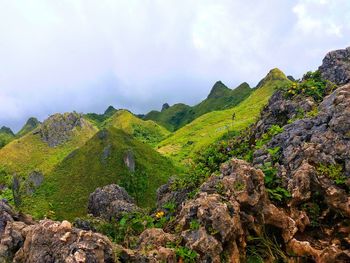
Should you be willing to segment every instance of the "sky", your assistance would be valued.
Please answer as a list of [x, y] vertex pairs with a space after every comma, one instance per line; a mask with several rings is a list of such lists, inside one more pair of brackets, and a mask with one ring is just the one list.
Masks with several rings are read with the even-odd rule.
[[126, 108], [136, 113], [145, 113], [153, 109], [160, 109], [164, 102], [171, 104], [182, 102], [193, 105], [205, 98], [216, 81], [221, 80], [232, 89], [246, 80], [252, 87], [273, 68], [278, 67], [287, 74], [298, 78], [308, 71], [317, 69], [326, 53], [332, 50], [350, 46], [350, 0], [154, 0], [10, 0], [0, 0], [0, 126], [5, 125], [17, 131], [29, 117], [34, 116], [42, 120], [54, 113], [72, 111], [101, 113], [110, 105], [119, 108]]

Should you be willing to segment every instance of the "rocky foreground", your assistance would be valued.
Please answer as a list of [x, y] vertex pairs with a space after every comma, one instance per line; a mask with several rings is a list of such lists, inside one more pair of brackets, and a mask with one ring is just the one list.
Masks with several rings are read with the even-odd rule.
[[[177, 190], [172, 189], [171, 182], [158, 190], [159, 209], [170, 200], [178, 205], [173, 220], [162, 228], [147, 228], [137, 239], [136, 245], [131, 248], [126, 248], [111, 242], [108, 238], [85, 227], [83, 222], [79, 225], [86, 230], [73, 227], [68, 221], [58, 222], [49, 220], [35, 221], [28, 216], [16, 212], [4, 201], [0, 201], [0, 262], [183, 262], [183, 258], [179, 258], [171, 244], [180, 244], [196, 253], [195, 262], [246, 262], [249, 251], [257, 239], [274, 242], [265, 247], [281, 252], [280, 259], [285, 262], [350, 262], [350, 92], [349, 75], [350, 55], [348, 49], [328, 54], [319, 70], [324, 77], [339, 86], [319, 101], [311, 96], [299, 96], [285, 97], [285, 91], [279, 91], [274, 94], [263, 111], [260, 120], [250, 129], [248, 141], [259, 141], [276, 125], [284, 128], [274, 135], [263, 145], [254, 149], [251, 163], [234, 158], [222, 165], [220, 174], [214, 174], [202, 184], [194, 195], [188, 196], [189, 189]], [[89, 213], [108, 221], [121, 216], [123, 212], [134, 212], [140, 210], [122, 187], [111, 185], [96, 190], [90, 197], [89, 205]], [[277, 189], [272, 189], [266, 171], [275, 171], [274, 180]], [[276, 258], [271, 257], [267, 262], [274, 262]]]

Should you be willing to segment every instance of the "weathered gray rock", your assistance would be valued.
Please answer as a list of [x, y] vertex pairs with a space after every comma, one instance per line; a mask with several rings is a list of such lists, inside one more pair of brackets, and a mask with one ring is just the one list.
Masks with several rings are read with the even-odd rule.
[[132, 174], [133, 173], [135, 172], [135, 158], [133, 152], [130, 150], [128, 150], [124, 155], [124, 159], [123, 157], [124, 163]]
[[27, 194], [33, 194], [36, 189], [42, 184], [44, 180], [44, 176], [41, 172], [37, 171], [33, 171], [28, 177], [26, 180], [26, 190]]
[[46, 142], [50, 147], [55, 147], [65, 142], [71, 138], [74, 129], [78, 127], [88, 126], [90, 125], [82, 116], [82, 115], [75, 112], [71, 113], [57, 114], [51, 116], [46, 120], [42, 124], [40, 128], [39, 133], [41, 136], [42, 140]]
[[174, 178], [170, 178], [167, 183], [161, 186], [157, 189], [157, 206], [158, 208], [162, 208], [165, 204], [170, 202], [175, 203], [176, 207], [180, 207], [182, 203], [186, 200], [190, 191], [189, 189], [182, 189], [174, 191], [171, 187], [174, 181]]
[[129, 212], [138, 211], [139, 209], [134, 203], [134, 201], [128, 194], [125, 189], [115, 184], [111, 184], [97, 189], [90, 195], [88, 205], [88, 212], [94, 216], [103, 218], [109, 220], [113, 218], [118, 218], [125, 212]]
[[323, 62], [319, 69], [323, 78], [328, 80], [340, 86], [346, 84], [350, 82], [350, 46], [349, 48], [333, 51], [328, 53], [323, 60]]

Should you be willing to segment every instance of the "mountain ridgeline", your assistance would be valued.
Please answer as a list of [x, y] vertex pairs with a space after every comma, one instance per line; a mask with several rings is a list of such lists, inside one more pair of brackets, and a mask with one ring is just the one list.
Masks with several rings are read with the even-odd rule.
[[277, 68], [273, 69], [252, 89], [246, 82], [231, 90], [219, 81], [214, 85], [206, 99], [194, 106], [179, 103], [171, 106], [165, 103], [160, 111], [152, 111], [145, 115], [136, 115], [127, 110], [119, 110], [111, 106], [102, 114], [58, 113], [41, 122], [31, 117], [17, 134], [7, 127], [0, 128], [0, 262], [215, 262], [296, 262], [350, 262], [350, 48], [328, 53], [317, 71], [307, 73], [299, 80], [289, 77]]
[[252, 90], [248, 83], [243, 83], [236, 88], [232, 90], [227, 87], [220, 81], [216, 82], [207, 98], [198, 104], [192, 107], [181, 103], [175, 104], [169, 107], [169, 104], [164, 104], [161, 111], [151, 111], [143, 117], [146, 120], [152, 120], [162, 125], [171, 131], [175, 131], [189, 123], [200, 116], [212, 111], [222, 110], [230, 108], [237, 105], [245, 99], [251, 94]]

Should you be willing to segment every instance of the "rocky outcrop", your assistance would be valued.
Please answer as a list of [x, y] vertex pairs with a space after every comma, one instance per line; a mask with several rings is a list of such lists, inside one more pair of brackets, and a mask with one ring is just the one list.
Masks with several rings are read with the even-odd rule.
[[268, 104], [262, 111], [260, 120], [256, 124], [254, 128], [255, 137], [260, 138], [263, 134], [267, 132], [269, 128], [273, 125], [278, 125], [281, 127], [287, 124], [289, 120], [295, 119], [299, 115], [310, 111], [317, 106], [316, 102], [310, 97], [305, 98], [300, 96], [292, 99], [286, 99], [283, 91], [276, 91], [270, 99]]
[[323, 62], [319, 69], [323, 78], [332, 82], [340, 86], [346, 84], [350, 82], [350, 47], [345, 49], [329, 52], [323, 60]]
[[41, 172], [37, 171], [33, 171], [33, 172], [29, 174], [28, 178], [26, 180], [26, 190], [27, 194], [33, 194], [36, 189], [42, 184], [44, 180], [44, 176]]
[[51, 116], [46, 120], [42, 124], [38, 132], [41, 136], [42, 140], [46, 142], [50, 147], [55, 147], [65, 142], [70, 139], [72, 135], [75, 128], [87, 126], [91, 126], [80, 114], [73, 112], [74, 113], [56, 114]]
[[94, 216], [103, 218], [109, 220], [113, 218], [119, 218], [125, 212], [129, 212], [138, 211], [139, 209], [134, 203], [134, 201], [128, 194], [125, 189], [115, 184], [111, 184], [97, 189], [90, 195], [88, 205], [88, 212]]
[[172, 185], [174, 181], [174, 178], [170, 178], [167, 183], [163, 185], [157, 189], [157, 206], [158, 208], [162, 208], [166, 203], [173, 202], [175, 203], [176, 207], [178, 207], [187, 199], [188, 195], [188, 194], [191, 190], [187, 189], [183, 189], [175, 190], [175, 192], [172, 188]]
[[16, 213], [6, 202], [0, 200], [0, 262], [36, 263], [57, 262], [70, 262], [74, 263], [83, 262], [116, 262], [114, 255], [114, 247], [107, 237], [100, 234], [75, 228], [67, 221], [59, 222], [48, 220], [43, 220], [38, 223], [32, 220], [32, 218], [26, 215]]
[[162, 262], [175, 263], [177, 262], [176, 257], [175, 250], [171, 248], [167, 248], [167, 245], [171, 243], [175, 243], [179, 241], [179, 237], [173, 234], [165, 233], [162, 229], [156, 228], [150, 228], [152, 229], [147, 229], [140, 235], [138, 243], [135, 249], [131, 250], [120, 247], [119, 253], [119, 260], [122, 262], [148, 262], [153, 263]]
[[63, 221], [62, 223], [49, 220], [44, 220], [26, 230], [24, 245], [17, 251], [14, 258], [14, 262], [38, 263], [55, 262], [115, 262], [112, 244], [107, 237], [99, 234], [73, 228], [69, 222]]

